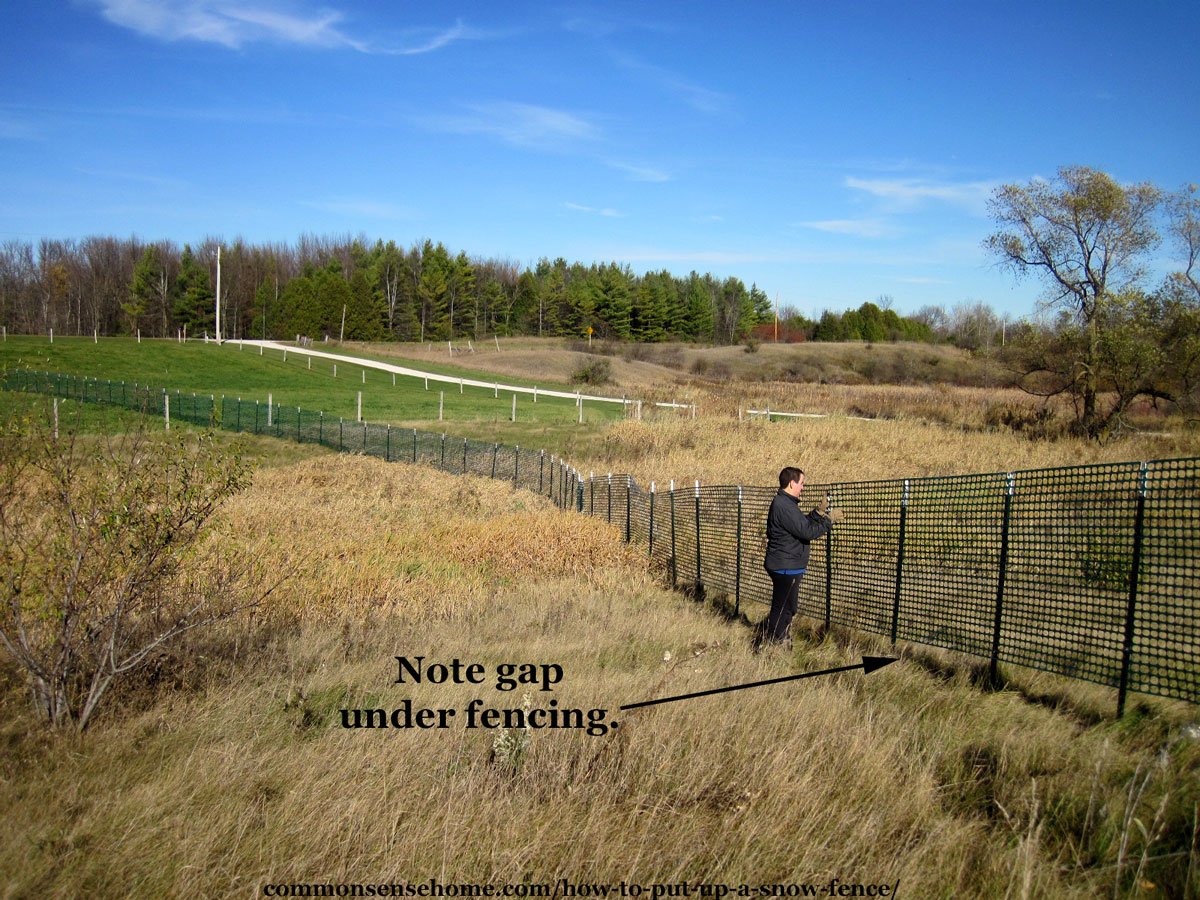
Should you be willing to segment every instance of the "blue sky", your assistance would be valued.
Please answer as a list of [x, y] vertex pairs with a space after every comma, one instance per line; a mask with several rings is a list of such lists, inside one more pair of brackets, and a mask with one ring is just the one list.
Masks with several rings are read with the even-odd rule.
[[307, 0], [17, 0], [5, 9], [0, 44], [0, 240], [104, 234], [193, 242], [209, 235], [291, 243], [302, 233], [363, 234], [407, 245], [427, 237], [469, 254], [532, 264], [541, 256], [738, 276], [810, 315], [890, 295], [898, 311], [979, 299], [1016, 317], [1032, 312], [1041, 289], [996, 269], [979, 245], [991, 229], [985, 202], [996, 184], [1052, 175], [1063, 164], [1089, 164], [1127, 182], [1148, 180], [1170, 189], [1200, 178], [1200, 123], [1195, 54], [1200, 41], [1200, 3], [1012, 2], [526, 3], [311, 2]]

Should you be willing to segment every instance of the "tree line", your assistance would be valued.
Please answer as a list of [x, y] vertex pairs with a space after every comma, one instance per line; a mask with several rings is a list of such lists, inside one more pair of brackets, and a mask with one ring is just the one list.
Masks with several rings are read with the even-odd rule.
[[530, 269], [506, 260], [472, 258], [429, 240], [404, 248], [390, 242], [305, 235], [294, 245], [205, 240], [196, 246], [105, 237], [31, 242], [12, 240], [0, 244], [0, 320], [15, 333], [120, 334], [172, 337], [185, 328], [189, 335], [214, 334], [218, 244], [223, 337], [240, 338], [344, 337], [349, 340], [452, 340], [496, 334], [587, 335], [589, 327], [600, 338], [653, 341], [669, 338], [727, 343], [738, 341], [774, 313], [765, 292], [734, 277], [722, 279], [694, 272], [682, 278], [665, 271], [637, 275], [619, 263], [585, 264], [543, 259]]
[[[664, 270], [638, 275], [617, 262], [585, 264], [545, 259], [528, 268], [506, 260], [472, 258], [428, 240], [403, 248], [391, 241], [305, 235], [295, 244], [224, 243], [210, 237], [195, 246], [108, 237], [0, 243], [0, 319], [12, 333], [140, 334], [150, 337], [214, 334], [218, 245], [223, 337], [289, 339], [298, 335], [359, 340], [442, 341], [500, 335], [586, 336], [637, 341], [685, 340], [722, 344], [741, 342], [775, 321], [776, 311], [764, 291], [737, 278], [691, 272], [682, 278]], [[825, 313], [815, 322], [786, 307], [781, 313], [784, 340], [936, 340], [948, 337], [917, 317], [899, 317], [884, 297], [853, 310]]]

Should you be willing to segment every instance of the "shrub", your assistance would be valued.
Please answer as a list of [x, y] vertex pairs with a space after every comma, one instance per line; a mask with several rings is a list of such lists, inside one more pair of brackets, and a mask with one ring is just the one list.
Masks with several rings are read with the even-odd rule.
[[163, 646], [185, 632], [229, 616], [249, 604], [238, 600], [242, 563], [209, 559], [201, 575], [182, 566], [220, 502], [248, 482], [248, 467], [240, 457], [218, 447], [211, 432], [197, 436], [180, 431], [150, 439], [144, 432], [98, 440], [99, 447], [71, 433], [60, 438], [48, 425], [9, 420], [0, 431], [0, 567], [4, 572], [0, 613], [0, 642], [28, 677], [36, 709], [50, 726], [85, 728], [112, 683], [148, 661]]
[[1005, 428], [1018, 433], [1022, 433], [1033, 439], [1047, 439], [1059, 436], [1063, 433], [1062, 423], [1056, 420], [1050, 408], [1045, 406], [1034, 408], [1007, 403], [990, 405], [985, 412], [984, 421], [986, 426], [993, 429]]
[[611, 361], [605, 358], [593, 357], [585, 360], [582, 364], [572, 375], [572, 381], [577, 384], [598, 385], [605, 384], [611, 380]]

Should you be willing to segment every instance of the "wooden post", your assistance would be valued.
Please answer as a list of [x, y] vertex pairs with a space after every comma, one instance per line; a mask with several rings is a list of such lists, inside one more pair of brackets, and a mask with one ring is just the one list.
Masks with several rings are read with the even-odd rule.
[[357, 417], [356, 421], [362, 422], [362, 392], [358, 390], [357, 395]]
[[439, 407], [438, 420], [441, 421], [443, 420], [444, 407], [444, 391], [439, 392]]

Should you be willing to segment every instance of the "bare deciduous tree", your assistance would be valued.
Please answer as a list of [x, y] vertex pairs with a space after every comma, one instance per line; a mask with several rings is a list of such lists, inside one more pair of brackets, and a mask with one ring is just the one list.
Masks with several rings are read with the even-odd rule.
[[47, 425], [27, 421], [6, 423], [0, 435], [0, 566], [1, 572], [0, 642], [29, 678], [34, 704], [49, 725], [85, 729], [112, 683], [144, 663], [151, 654], [186, 631], [215, 622], [261, 601], [268, 592], [245, 560], [217, 553], [203, 569], [187, 560], [221, 501], [246, 484], [248, 466], [215, 443], [213, 434], [190, 435], [181, 431], [152, 439], [143, 432], [111, 438], [55, 437]]

